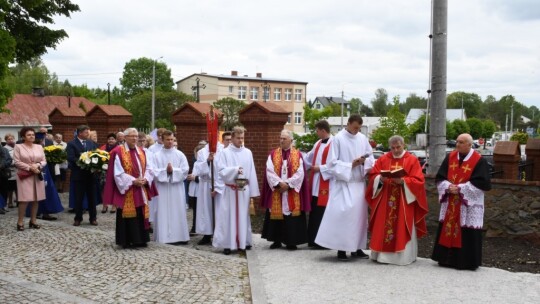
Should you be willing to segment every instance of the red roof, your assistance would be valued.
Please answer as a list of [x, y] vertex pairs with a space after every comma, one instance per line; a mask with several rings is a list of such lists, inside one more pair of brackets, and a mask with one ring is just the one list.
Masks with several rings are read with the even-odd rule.
[[89, 113], [95, 111], [98, 109], [100, 109], [109, 116], [132, 116], [132, 114], [120, 105], [98, 105], [90, 111], [87, 112]]
[[[31, 126], [50, 125], [48, 116], [55, 108], [62, 109], [66, 108], [69, 113], [77, 112], [69, 109], [68, 104], [68, 98], [65, 96], [37, 96], [30, 94], [16, 94], [8, 103], [5, 108], [11, 112], [5, 113], [0, 113], [0, 125], [20, 125]], [[88, 113], [95, 105], [94, 103], [83, 97], [71, 97], [71, 108], [76, 108], [80, 109], [79, 105], [82, 103], [84, 108]]]
[[240, 113], [246, 112], [249, 109], [253, 107], [258, 107], [260, 108], [267, 113], [289, 113], [285, 110], [279, 105], [275, 103], [269, 102], [263, 102], [265, 103], [257, 102], [252, 102], [241, 110]]
[[[183, 106], [178, 109], [172, 114], [173, 116], [181, 111], [182, 111], [187, 107], [189, 107], [198, 112], [201, 114], [205, 114], [209, 112], [211, 104], [207, 103], [186, 102]], [[219, 116], [223, 115], [222, 114], [222, 113], [219, 109], [215, 108], [214, 109], [215, 113]]]

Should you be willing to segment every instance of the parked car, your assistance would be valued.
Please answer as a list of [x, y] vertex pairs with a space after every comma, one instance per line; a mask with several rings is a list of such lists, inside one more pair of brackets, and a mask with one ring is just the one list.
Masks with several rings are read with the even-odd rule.
[[427, 156], [427, 152], [424, 150], [410, 150], [409, 152], [417, 157], [419, 161], [421, 166], [423, 167], [426, 162], [428, 157]]
[[373, 153], [374, 158], [377, 159], [381, 157], [383, 155], [384, 155], [385, 152], [377, 150], [374, 150]]

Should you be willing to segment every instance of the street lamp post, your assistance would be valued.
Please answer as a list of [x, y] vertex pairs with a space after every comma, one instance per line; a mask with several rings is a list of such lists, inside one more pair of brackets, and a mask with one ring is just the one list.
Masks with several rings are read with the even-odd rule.
[[157, 60], [158, 60], [164, 57], [162, 56], [161, 56], [158, 58], [153, 60], [152, 80], [152, 97], [151, 116], [151, 126], [150, 131], [154, 130], [155, 124], [155, 68]]
[[111, 103], [110, 96], [110, 83], [107, 83], [108, 89], [108, 105], [112, 104]]

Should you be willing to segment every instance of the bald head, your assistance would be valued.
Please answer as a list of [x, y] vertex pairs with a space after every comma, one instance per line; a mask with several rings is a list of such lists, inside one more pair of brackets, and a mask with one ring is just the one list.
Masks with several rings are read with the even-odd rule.
[[466, 133], [465, 133], [458, 135], [456, 142], [456, 149], [459, 153], [464, 154], [468, 154], [472, 148], [473, 139], [471, 135]]

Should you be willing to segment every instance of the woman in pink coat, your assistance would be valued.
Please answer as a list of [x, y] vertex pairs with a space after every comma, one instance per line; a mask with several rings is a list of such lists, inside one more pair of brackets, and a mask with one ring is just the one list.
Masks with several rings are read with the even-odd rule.
[[24, 231], [24, 224], [23, 222], [26, 208], [28, 203], [32, 202], [31, 215], [31, 219], [29, 223], [29, 228], [35, 229], [39, 229], [41, 225], [37, 225], [36, 219], [38, 208], [38, 201], [45, 199], [45, 186], [41, 172], [42, 169], [46, 164], [45, 154], [41, 145], [34, 144], [35, 138], [35, 132], [33, 128], [29, 127], [23, 127], [20, 132], [20, 136], [22, 137], [23, 143], [15, 145], [13, 156], [15, 165], [17, 169], [17, 176], [16, 180], [17, 184], [18, 210], [18, 214], [17, 231]]

